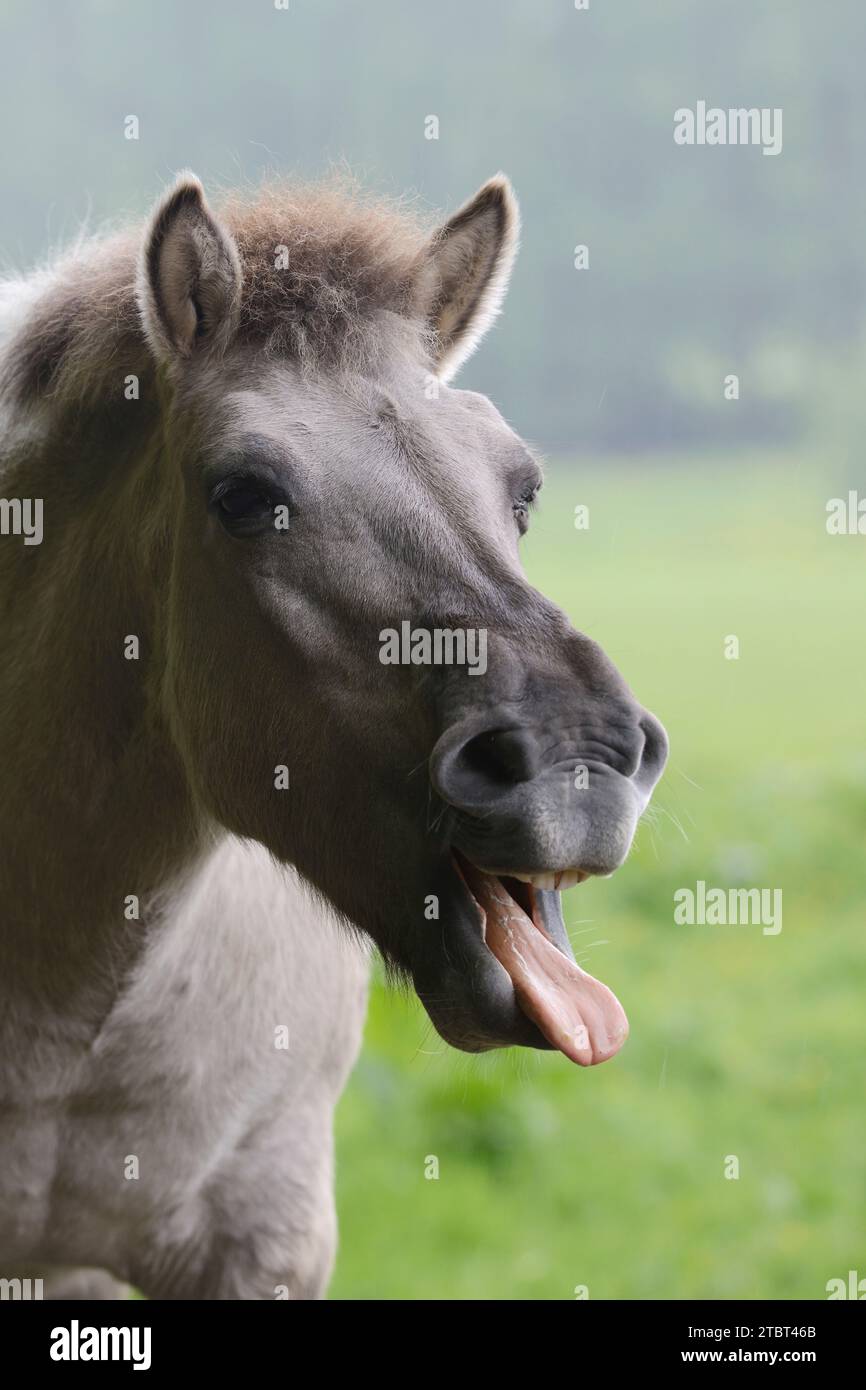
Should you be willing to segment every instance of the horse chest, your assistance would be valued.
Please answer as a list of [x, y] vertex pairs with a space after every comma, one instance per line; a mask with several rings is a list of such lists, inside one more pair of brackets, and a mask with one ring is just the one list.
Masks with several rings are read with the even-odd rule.
[[7, 1062], [0, 1130], [0, 1233], [5, 1252], [54, 1259], [72, 1258], [123, 1270], [132, 1240], [195, 1245], [207, 1239], [215, 1215], [245, 1189], [260, 1184], [266, 1153], [288, 1187], [319, 1183], [317, 1153], [329, 1158], [331, 1112], [359, 1047], [365, 1007], [367, 959], [260, 851], [235, 843], [226, 847], [192, 890], [175, 904], [172, 918], [146, 947], [95, 1037], [82, 1037], [81, 1020], [45, 1018], [42, 1044], [17, 1055], [14, 1078]]

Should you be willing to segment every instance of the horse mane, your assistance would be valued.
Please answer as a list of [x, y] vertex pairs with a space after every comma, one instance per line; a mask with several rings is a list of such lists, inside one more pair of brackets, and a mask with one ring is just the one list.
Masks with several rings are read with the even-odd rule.
[[[354, 184], [341, 177], [311, 186], [272, 182], [247, 195], [235, 192], [215, 201], [215, 212], [235, 237], [244, 276], [238, 339], [260, 345], [267, 354], [294, 359], [305, 369], [327, 365], [360, 365], [374, 354], [384, 312], [412, 319], [421, 333], [415, 300], [429, 232], [407, 205], [363, 195]], [[17, 321], [0, 355], [0, 389], [22, 406], [49, 398], [61, 404], [81, 404], [109, 389], [120, 390], [126, 374], [145, 376], [155, 367], [143, 334], [135, 287], [136, 273], [146, 222], [82, 240], [50, 266], [23, 280], [10, 280], [0, 287], [0, 304], [10, 304]]]

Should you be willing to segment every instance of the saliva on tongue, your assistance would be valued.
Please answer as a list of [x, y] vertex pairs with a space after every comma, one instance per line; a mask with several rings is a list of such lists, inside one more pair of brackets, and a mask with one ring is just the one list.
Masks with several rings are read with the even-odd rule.
[[581, 1066], [595, 1065], [615, 1056], [628, 1037], [628, 1023], [624, 1010], [611, 990], [564, 955], [508, 892], [501, 880], [465, 862], [461, 867], [464, 877], [484, 916], [485, 943], [509, 975], [521, 1010], [533, 1021], [550, 1044]]

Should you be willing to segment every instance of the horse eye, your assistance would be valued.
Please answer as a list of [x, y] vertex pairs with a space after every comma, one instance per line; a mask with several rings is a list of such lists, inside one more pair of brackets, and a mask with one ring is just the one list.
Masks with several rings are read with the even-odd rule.
[[254, 478], [226, 478], [213, 489], [210, 500], [212, 506], [223, 525], [230, 531], [245, 531], [255, 528], [267, 521], [273, 514], [274, 502], [266, 489]]
[[259, 491], [248, 486], [236, 486], [223, 493], [218, 500], [218, 505], [222, 513], [233, 520], [270, 510], [271, 506], [269, 499]]
[[528, 528], [530, 512], [541, 486], [533, 484], [525, 490], [513, 504], [513, 512], [517, 520], [521, 535], [525, 533]]

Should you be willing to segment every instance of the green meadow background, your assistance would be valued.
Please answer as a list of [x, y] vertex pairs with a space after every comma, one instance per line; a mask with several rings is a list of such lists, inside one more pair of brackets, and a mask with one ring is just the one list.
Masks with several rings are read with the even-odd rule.
[[[418, 1004], [377, 985], [363, 1053], [338, 1114], [338, 1180], [341, 1244], [332, 1297], [400, 1299], [571, 1299], [582, 1284], [592, 1298], [823, 1298], [828, 1279], [866, 1270], [863, 1094], [866, 1045], [864, 935], [866, 807], [863, 537], [827, 535], [827, 499], [846, 495], [847, 480], [813, 457], [719, 457], [554, 462], [525, 546], [529, 577], [609, 652], [643, 702], [661, 717], [671, 737], [671, 760], [627, 862], [612, 879], [587, 882], [563, 895], [577, 960], [616, 990], [631, 1020], [631, 1037], [619, 1057], [590, 1071], [538, 1052], [459, 1057], [437, 1039]], [[778, 887], [783, 891], [783, 931], [766, 937], [759, 926], [675, 926], [672, 893], [701, 879], [713, 885]], [[573, 529], [577, 504], [590, 506], [589, 530]], [[739, 659], [723, 656], [728, 634], [739, 637]], [[425, 1179], [425, 1159], [438, 1157], [439, 1179]], [[726, 1158], [738, 1159], [739, 1179], [725, 1178]]]

